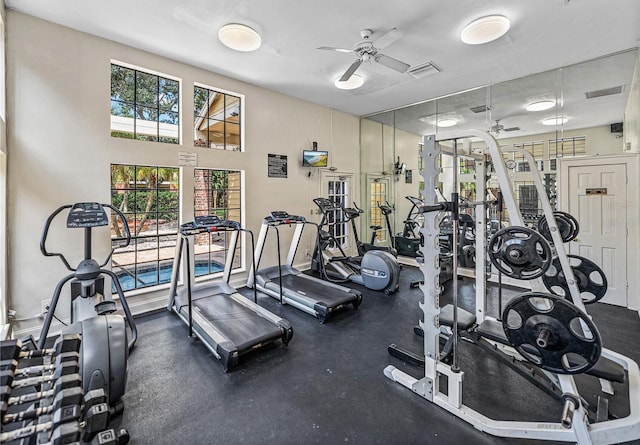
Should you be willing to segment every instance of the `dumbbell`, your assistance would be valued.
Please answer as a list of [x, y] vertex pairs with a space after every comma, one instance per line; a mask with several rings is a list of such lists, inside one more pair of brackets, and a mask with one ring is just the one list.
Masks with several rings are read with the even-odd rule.
[[42, 415], [50, 414], [55, 411], [65, 406], [76, 405], [80, 406], [83, 401], [83, 391], [81, 386], [65, 389], [56, 394], [51, 404], [47, 406], [23, 411], [15, 413], [5, 414], [2, 419], [2, 423], [5, 424], [27, 420], [36, 418]]
[[81, 414], [80, 405], [71, 405], [67, 406], [63, 406], [54, 411], [53, 418], [51, 421], [28, 426], [4, 433], [0, 433], [0, 443], [6, 442], [37, 435], [42, 432], [53, 431], [50, 437], [52, 443], [57, 444], [77, 442], [80, 440], [81, 432], [79, 421]]
[[55, 368], [53, 373], [40, 376], [17, 379], [15, 375], [9, 370], [0, 371], [0, 385], [4, 390], [4, 387], [21, 388], [38, 385], [39, 384], [52, 382], [63, 376], [79, 373], [79, 364], [76, 362], [64, 362]]
[[22, 351], [23, 343], [19, 340], [6, 340], [0, 341], [0, 369], [2, 369], [13, 360], [36, 358], [56, 355], [61, 353], [74, 351], [79, 352], [80, 348], [81, 338], [79, 334], [64, 334], [57, 338], [52, 348], [37, 350]]
[[18, 360], [13, 360], [9, 363], [6, 363], [0, 371], [0, 373], [4, 373], [6, 371], [12, 371], [15, 377], [28, 377], [29, 375], [40, 374], [54, 370], [63, 363], [68, 362], [72, 362], [79, 363], [79, 353], [77, 352], [71, 351], [62, 353], [55, 356], [55, 361], [52, 363], [18, 368]]

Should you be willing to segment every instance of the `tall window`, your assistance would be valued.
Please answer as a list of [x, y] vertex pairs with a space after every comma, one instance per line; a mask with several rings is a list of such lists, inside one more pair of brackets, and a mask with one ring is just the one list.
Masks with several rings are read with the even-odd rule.
[[[349, 207], [349, 181], [345, 176], [328, 180], [327, 185], [327, 198], [343, 207]], [[328, 213], [328, 222], [330, 231], [340, 246], [344, 249], [348, 248], [348, 224], [344, 219], [344, 215], [341, 209]]]
[[194, 146], [199, 147], [204, 147], [235, 151], [243, 151], [243, 146], [241, 127], [241, 120], [243, 100], [241, 96], [199, 86], [194, 86]]
[[[223, 219], [231, 220], [242, 223], [241, 204], [241, 172], [232, 170], [194, 169], [194, 208], [196, 216], [205, 215], [216, 215]], [[195, 259], [195, 276], [201, 276], [221, 272], [224, 268], [225, 261], [229, 246], [231, 232], [215, 232], [196, 235], [194, 243]], [[240, 268], [242, 264], [241, 254], [242, 250], [242, 237], [240, 237], [234, 255], [233, 269]]]
[[116, 137], [179, 144], [179, 81], [111, 63], [111, 136]]
[[[175, 251], [179, 217], [179, 180], [178, 169], [153, 166], [111, 164], [111, 204], [121, 210], [126, 218], [132, 239], [129, 247], [117, 249], [112, 258], [112, 269], [119, 278], [120, 283], [124, 291], [152, 286], [169, 282], [171, 277], [172, 261]], [[116, 247], [125, 236], [120, 219], [112, 215], [111, 227], [112, 243]]]

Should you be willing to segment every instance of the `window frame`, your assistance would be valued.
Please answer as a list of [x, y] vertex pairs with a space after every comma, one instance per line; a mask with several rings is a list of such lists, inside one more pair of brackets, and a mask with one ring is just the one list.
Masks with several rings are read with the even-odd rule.
[[[210, 214], [212, 210], [224, 210], [224, 218], [229, 218], [229, 209], [239, 212], [239, 218], [230, 217], [232, 220], [240, 223], [241, 227], [245, 227], [245, 171], [237, 169], [206, 168], [201, 167], [199, 168], [194, 168], [193, 175], [194, 199], [193, 204], [194, 212], [194, 216]], [[200, 209], [197, 202], [199, 190], [205, 190], [208, 198], [211, 196], [210, 180], [206, 189], [197, 189], [198, 181], [197, 177], [198, 171], [220, 171], [238, 174], [238, 186], [231, 189], [238, 192], [239, 199], [239, 203], [237, 207], [229, 207], [227, 198], [227, 207], [217, 207], [213, 208], [208, 205], [206, 210]], [[231, 235], [230, 232], [222, 232], [216, 235], [215, 233], [199, 235], [200, 239], [207, 235], [209, 239], [207, 251], [206, 251], [208, 262], [208, 273], [197, 274], [197, 271], [194, 272], [194, 278], [199, 281], [222, 276], [224, 268], [224, 264], [228, 251], [228, 242]], [[232, 264], [231, 274], [246, 271], [246, 262], [247, 260], [245, 252], [246, 240], [245, 231], [241, 231], [238, 235], [238, 240], [234, 256], [234, 266]], [[211, 272], [212, 250], [211, 252], [212, 239], [215, 235], [224, 237], [223, 242], [222, 256], [219, 263], [222, 267], [222, 270]], [[194, 268], [198, 261], [198, 254], [195, 243], [198, 241], [194, 240]], [[239, 259], [239, 263], [236, 267], [235, 264]], [[201, 256], [205, 252], [200, 252]]]
[[[138, 225], [137, 210], [123, 212], [129, 226], [131, 234], [131, 242], [127, 248], [116, 248], [110, 261], [112, 270], [118, 276], [118, 271], [122, 269], [123, 275], [133, 276], [133, 287], [126, 286], [121, 283], [122, 289], [126, 296], [156, 288], [169, 285], [171, 273], [168, 280], [161, 280], [161, 273], [163, 269], [172, 269], [175, 252], [175, 246], [178, 241], [181, 210], [181, 176], [179, 167], [135, 164], [110, 163], [110, 203], [116, 207], [113, 197], [117, 194], [134, 194], [134, 207], [137, 192], [152, 190], [156, 193], [154, 214], [156, 223], [156, 234], [142, 233], [136, 236], [136, 229]], [[169, 191], [175, 194], [177, 207], [170, 209], [159, 209], [160, 196], [159, 192], [166, 191], [166, 187], [161, 187], [166, 181], [158, 181], [153, 189], [138, 187], [139, 181], [136, 173], [142, 168], [147, 169], [167, 169], [174, 170], [177, 186], [172, 188], [170, 183]], [[133, 179], [127, 178], [128, 186], [122, 188], [114, 187], [115, 182], [113, 178], [114, 166], [132, 167], [134, 172]], [[162, 213], [175, 213], [175, 231], [160, 233], [158, 225], [159, 220], [158, 215]], [[139, 249], [139, 239], [148, 241], [152, 239], [155, 244], [155, 258], [145, 261], [138, 258], [143, 249]], [[138, 285], [145, 282], [137, 276], [140, 272], [155, 262], [156, 276], [157, 280], [147, 285]], [[120, 264], [115, 258], [128, 254], [133, 255], [133, 263]], [[113, 234], [112, 228], [111, 242], [113, 247], [117, 247], [124, 238]], [[169, 239], [171, 244], [167, 246], [162, 245], [162, 239]], [[118, 218], [112, 215], [110, 224]], [[133, 215], [133, 220], [128, 219], [129, 215]], [[166, 253], [162, 254], [162, 249], [166, 249]], [[154, 220], [147, 217], [146, 221]], [[154, 249], [145, 249], [149, 251]]]
[[[114, 115], [111, 111], [114, 100], [110, 94], [110, 135], [117, 138], [126, 139], [139, 140], [147, 142], [153, 142], [164, 143], [172, 145], [181, 145], [182, 141], [182, 124], [183, 120], [181, 103], [182, 101], [182, 79], [178, 77], [117, 60], [112, 59], [110, 62], [109, 78], [110, 89], [112, 84], [112, 66], [116, 66], [134, 71], [134, 98], [133, 102], [122, 100], [116, 100], [116, 102], [125, 103], [132, 103], [134, 108], [138, 105], [136, 94], [137, 85], [137, 73], [141, 73], [157, 77], [157, 90], [158, 96], [160, 91], [160, 80], [163, 79], [177, 82], [177, 110], [166, 109], [162, 109], [159, 98], [155, 108], [157, 115], [156, 120], [146, 122], [155, 122], [157, 130], [154, 140], [139, 138], [136, 130], [139, 119], [135, 115], [129, 118], [133, 120], [133, 128], [132, 137], [118, 136], [114, 136], [114, 131], [118, 132], [113, 127], [113, 117], [121, 117], [117, 115]], [[161, 140], [161, 127], [163, 123], [160, 121], [163, 112], [168, 113], [168, 112], [177, 114], [177, 135], [174, 141]], [[140, 105], [150, 109], [149, 104], [142, 104]], [[164, 136], [164, 138], [174, 138], [170, 136]]]
[[[193, 102], [193, 148], [205, 148], [215, 150], [238, 152], [242, 153], [246, 151], [245, 128], [246, 101], [244, 94], [239, 93], [202, 83], [193, 82], [193, 94], [191, 99]], [[204, 116], [198, 114], [195, 104], [195, 96], [196, 88], [206, 89], [208, 93], [213, 92], [219, 93], [225, 95], [225, 105], [223, 105], [223, 112], [226, 113], [226, 97], [229, 96], [237, 97], [239, 100], [239, 135], [239, 149], [227, 149], [226, 136], [226, 127], [227, 121], [225, 116], [223, 121], [225, 130], [224, 132], [225, 136], [224, 148], [212, 147], [211, 143], [208, 139], [203, 141], [205, 145], [198, 145], [198, 141], [202, 139], [196, 137], [196, 126], [201, 119], [204, 119]], [[207, 112], [207, 119], [211, 119]]]

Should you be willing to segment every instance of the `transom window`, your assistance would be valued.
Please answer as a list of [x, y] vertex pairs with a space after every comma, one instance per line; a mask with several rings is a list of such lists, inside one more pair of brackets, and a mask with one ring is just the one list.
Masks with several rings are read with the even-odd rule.
[[[121, 210], [126, 218], [132, 239], [129, 247], [116, 249], [112, 258], [112, 270], [118, 277], [124, 291], [159, 285], [170, 281], [177, 236], [179, 216], [179, 169], [166, 167], [111, 164], [111, 204]], [[112, 245], [116, 247], [125, 236], [118, 217], [113, 216], [111, 222]]]
[[[194, 204], [195, 216], [210, 215], [216, 215], [223, 219], [231, 220], [242, 223], [242, 192], [241, 187], [242, 175], [241, 171], [229, 170], [195, 169], [194, 174]], [[228, 251], [231, 232], [214, 232], [195, 235], [194, 241], [195, 263], [195, 275], [199, 276], [223, 272], [226, 256]], [[242, 267], [242, 237], [239, 237], [234, 255], [233, 270]]]
[[132, 139], [179, 144], [179, 81], [158, 75], [111, 63], [111, 136]]
[[243, 109], [243, 96], [220, 91], [196, 85], [194, 89], [194, 146], [199, 147], [204, 147], [235, 151], [243, 151], [241, 120]]

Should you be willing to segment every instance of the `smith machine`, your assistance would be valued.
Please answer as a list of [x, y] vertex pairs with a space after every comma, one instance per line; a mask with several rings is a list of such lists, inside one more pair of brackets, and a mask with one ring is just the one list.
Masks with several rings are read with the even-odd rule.
[[[598, 331], [585, 310], [578, 270], [573, 269], [563, 243], [564, 222], [557, 222], [531, 154], [524, 149], [514, 148], [528, 163], [540, 199], [551, 244], [541, 235], [525, 226], [515, 199], [502, 154], [495, 139], [485, 132], [472, 130], [462, 133], [450, 133], [425, 136], [423, 140], [424, 178], [424, 222], [421, 232], [424, 238], [423, 252], [425, 261], [419, 265], [425, 280], [420, 287], [424, 296], [419, 305], [424, 314], [419, 324], [424, 337], [424, 357], [411, 355], [395, 345], [389, 346], [392, 355], [424, 366], [424, 377], [415, 378], [390, 365], [384, 369], [385, 376], [462, 419], [478, 429], [494, 436], [592, 444], [604, 444], [624, 442], [640, 438], [640, 371], [634, 360], [603, 347]], [[494, 167], [511, 225], [495, 234], [487, 244], [486, 201], [472, 203], [476, 208], [475, 314], [458, 309], [458, 280], [453, 279], [453, 304], [440, 308], [439, 261], [438, 235], [442, 212], [449, 212], [453, 223], [453, 246], [457, 245], [459, 200], [455, 190], [449, 202], [438, 202], [436, 197], [437, 155], [446, 154], [453, 156], [453, 184], [457, 184], [458, 142], [471, 137], [487, 145], [483, 154], [463, 153], [476, 159], [477, 197], [486, 197], [486, 172], [489, 159]], [[563, 408], [556, 422], [494, 420], [463, 404], [463, 374], [458, 365], [458, 337], [489, 345], [489, 349], [509, 358], [502, 363], [522, 363], [543, 381], [537, 387], [557, 395]], [[629, 415], [618, 419], [606, 414], [606, 402], [601, 408], [599, 399], [596, 415], [579, 393], [573, 375], [583, 373], [599, 378], [603, 392], [612, 393], [612, 382], [627, 382]], [[496, 317], [488, 315], [486, 296], [487, 250], [496, 268], [512, 277], [529, 280], [531, 291], [514, 297]], [[544, 285], [543, 276], [552, 263], [561, 268], [567, 293], [564, 298], [548, 293]], [[444, 348], [451, 352], [439, 350], [442, 330], [452, 332]], [[457, 255], [453, 255], [454, 277], [458, 262]]]

